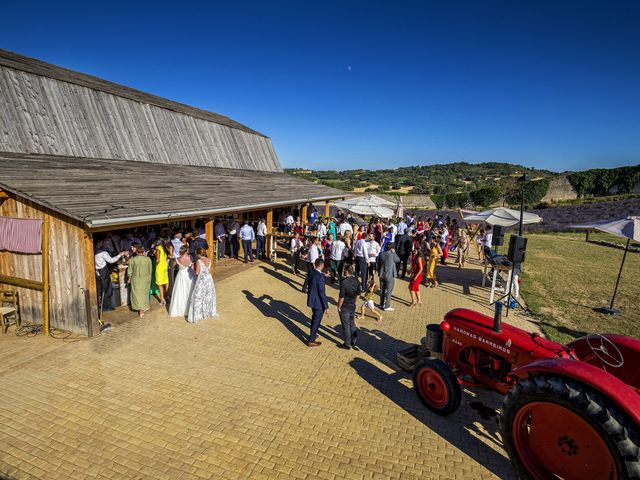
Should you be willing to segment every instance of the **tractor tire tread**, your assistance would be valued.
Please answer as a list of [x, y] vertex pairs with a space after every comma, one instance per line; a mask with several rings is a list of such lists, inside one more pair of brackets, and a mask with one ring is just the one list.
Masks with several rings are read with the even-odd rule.
[[599, 425], [606, 433], [624, 465], [626, 472], [620, 478], [632, 480], [640, 480], [640, 434], [635, 428], [624, 425], [633, 425], [624, 416], [615, 405], [590, 387], [565, 378], [545, 375], [539, 375], [521, 380], [506, 394], [502, 404], [501, 413], [498, 418], [505, 449], [519, 474], [524, 478], [529, 478], [519, 461], [511, 441], [511, 427], [510, 422], [518, 408], [531, 401], [538, 401], [539, 397], [551, 394], [556, 397], [579, 407], [585, 417], [593, 423]]

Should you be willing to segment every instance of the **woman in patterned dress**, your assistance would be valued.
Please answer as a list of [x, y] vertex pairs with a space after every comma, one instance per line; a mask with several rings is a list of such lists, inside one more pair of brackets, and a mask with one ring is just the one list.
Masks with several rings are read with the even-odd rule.
[[211, 261], [207, 256], [205, 248], [196, 248], [196, 254], [195, 271], [197, 278], [191, 296], [189, 307], [187, 320], [191, 323], [196, 323], [202, 320], [216, 315], [216, 292], [212, 276], [210, 271]]

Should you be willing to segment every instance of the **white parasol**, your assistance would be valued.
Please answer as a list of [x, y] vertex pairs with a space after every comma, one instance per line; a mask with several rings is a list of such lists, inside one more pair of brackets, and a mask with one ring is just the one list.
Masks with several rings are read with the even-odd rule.
[[[463, 217], [463, 221], [471, 223], [475, 223], [484, 222], [491, 225], [498, 225], [506, 227], [512, 226], [518, 224], [520, 219], [520, 211], [503, 207], [497, 207], [475, 214]], [[523, 224], [536, 224], [542, 222], [542, 218], [536, 214], [527, 212], [523, 212]]]
[[609, 307], [602, 307], [598, 309], [600, 312], [614, 315], [621, 313], [619, 309], [615, 308], [614, 305], [616, 295], [624, 264], [631, 240], [640, 241], [640, 216], [630, 216], [625, 219], [617, 220], [609, 220], [599, 221], [583, 224], [572, 225], [571, 227], [576, 229], [593, 230], [597, 230], [625, 238], [627, 238], [625, 249], [613, 294]]
[[356, 197], [336, 202], [333, 204], [338, 208], [344, 209], [360, 215], [373, 216], [378, 216], [384, 218], [389, 218], [393, 216], [394, 212], [387, 206], [393, 206], [393, 203], [375, 195], [365, 195], [367, 196]]
[[344, 205], [340, 208], [346, 208], [347, 205], [364, 205], [387, 206], [394, 206], [394, 203], [376, 195], [370, 194], [367, 195], [349, 198], [334, 203], [337, 205], [339, 204]]

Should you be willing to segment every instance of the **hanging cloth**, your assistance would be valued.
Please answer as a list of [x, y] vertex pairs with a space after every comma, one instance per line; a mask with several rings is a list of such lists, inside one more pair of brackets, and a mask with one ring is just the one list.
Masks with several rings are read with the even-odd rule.
[[26, 219], [0, 216], [0, 250], [5, 250], [13, 252], [34, 254], [35, 253], [41, 253], [42, 245], [42, 229], [43, 219]]

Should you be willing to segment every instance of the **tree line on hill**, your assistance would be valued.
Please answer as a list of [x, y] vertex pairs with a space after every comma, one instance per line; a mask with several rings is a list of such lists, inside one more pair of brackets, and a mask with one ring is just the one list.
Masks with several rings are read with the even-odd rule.
[[526, 174], [533, 180], [524, 184], [524, 200], [527, 207], [537, 206], [548, 192], [551, 180], [562, 175], [566, 176], [579, 197], [604, 196], [614, 194], [627, 194], [632, 192], [640, 182], [640, 165], [607, 169], [592, 169], [579, 172], [565, 172], [561, 174], [543, 170], [505, 163], [492, 162], [476, 164], [457, 162], [448, 164], [405, 167], [394, 169], [375, 170], [317, 171], [298, 169], [284, 169], [287, 173], [329, 186], [347, 191], [354, 191], [357, 187], [367, 192], [401, 195], [406, 193], [428, 195], [438, 208], [463, 208], [471, 206], [487, 207], [502, 200], [509, 205], [519, 205], [521, 198], [521, 189], [517, 181], [518, 177]]

